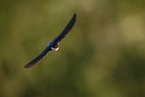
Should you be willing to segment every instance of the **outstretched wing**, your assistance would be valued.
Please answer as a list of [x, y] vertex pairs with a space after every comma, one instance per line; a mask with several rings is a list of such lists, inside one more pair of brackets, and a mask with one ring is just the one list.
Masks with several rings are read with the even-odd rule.
[[45, 50], [39, 55], [27, 64], [23, 67], [26, 68], [27, 68], [31, 67], [39, 62], [47, 55], [50, 50], [51, 52], [51, 46], [55, 45], [52, 43], [57, 43], [61, 41], [72, 28], [75, 23], [76, 19], [76, 14], [74, 14], [74, 15], [63, 31], [62, 33], [51, 42], [52, 44], [47, 46]]
[[27, 64], [23, 67], [26, 68], [27, 68], [31, 67], [39, 62], [44, 58], [45, 58], [45, 56], [49, 53], [47, 52], [51, 51], [51, 48], [48, 46], [49, 47], [45, 47], [47, 48], [39, 55]]
[[74, 14], [72, 18], [65, 28], [64, 29], [60, 35], [53, 40], [53, 41], [58, 43], [59, 42], [65, 37], [72, 28], [74, 26], [76, 19], [76, 14]]

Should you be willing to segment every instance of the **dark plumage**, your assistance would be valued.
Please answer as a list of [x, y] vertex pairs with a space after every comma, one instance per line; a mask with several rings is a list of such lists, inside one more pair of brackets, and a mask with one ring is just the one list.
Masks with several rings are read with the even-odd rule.
[[45, 57], [48, 53], [49, 52], [52, 50], [57, 51], [59, 48], [59, 43], [68, 33], [72, 28], [74, 26], [76, 19], [76, 15], [75, 13], [70, 21], [59, 36], [58, 36], [51, 42], [49, 44], [42, 52], [40, 55], [39, 55], [34, 59], [24, 66], [24, 68], [28, 68], [31, 67], [39, 62], [44, 58], [45, 58]]

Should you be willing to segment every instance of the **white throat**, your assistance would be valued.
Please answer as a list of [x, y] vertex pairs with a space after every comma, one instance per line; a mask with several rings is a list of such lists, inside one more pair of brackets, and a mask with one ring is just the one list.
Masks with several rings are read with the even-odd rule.
[[51, 48], [53, 51], [57, 51], [59, 48], [60, 47], [55, 48], [51, 47]]

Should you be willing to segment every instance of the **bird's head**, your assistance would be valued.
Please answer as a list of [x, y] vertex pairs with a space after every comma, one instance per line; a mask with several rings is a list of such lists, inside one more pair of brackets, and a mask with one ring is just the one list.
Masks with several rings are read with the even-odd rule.
[[51, 48], [53, 51], [57, 51], [59, 48], [59, 44], [57, 42], [56, 44], [51, 47]]

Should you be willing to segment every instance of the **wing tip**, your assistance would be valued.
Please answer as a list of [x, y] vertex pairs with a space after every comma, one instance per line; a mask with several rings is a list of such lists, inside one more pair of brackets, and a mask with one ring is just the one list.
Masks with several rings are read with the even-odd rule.
[[71, 20], [70, 19], [70, 23], [72, 24], [72, 26], [75, 24], [76, 20], [76, 14], [75, 12]]
[[76, 18], [76, 13], [74, 13], [73, 18], [77, 19]]
[[33, 64], [27, 64], [23, 67], [25, 68], [29, 68], [33, 66]]
[[25, 64], [24, 68], [28, 68], [32, 66], [26, 65]]
[[76, 13], [74, 13], [75, 18], [76, 17]]

